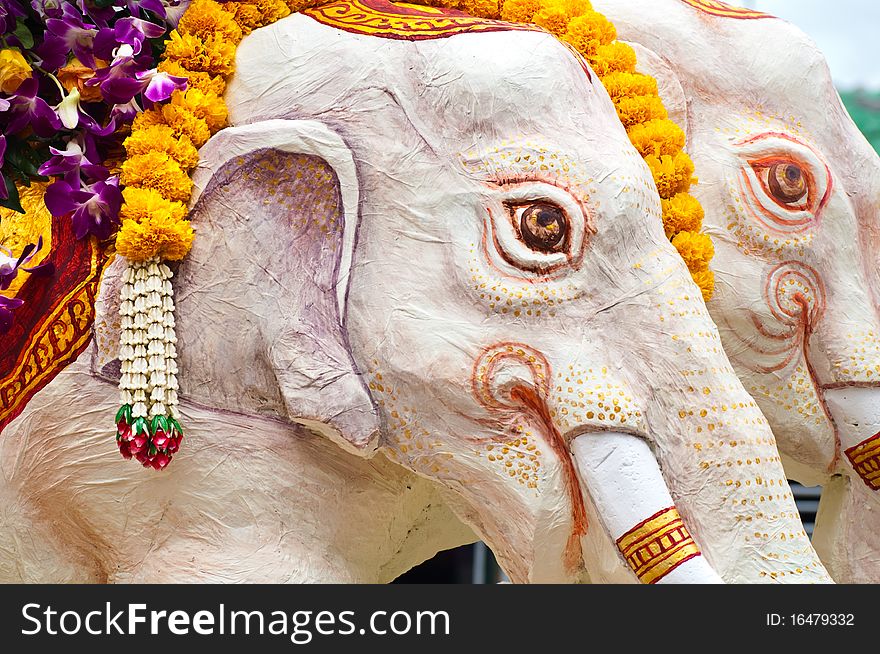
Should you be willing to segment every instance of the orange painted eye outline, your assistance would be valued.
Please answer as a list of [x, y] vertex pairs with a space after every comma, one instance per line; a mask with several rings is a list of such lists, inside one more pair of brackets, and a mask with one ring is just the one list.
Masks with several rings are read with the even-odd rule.
[[[741, 172], [740, 185], [743, 197], [759, 222], [770, 230], [785, 232], [797, 232], [806, 230], [817, 223], [832, 191], [832, 180], [830, 169], [814, 149], [788, 134], [777, 132], [766, 132], [736, 143], [745, 162]], [[798, 182], [802, 182], [805, 192], [800, 197], [796, 193]], [[792, 190], [791, 201], [779, 196], [786, 190]], [[780, 172], [790, 177], [779, 179]], [[796, 176], [791, 175], [792, 167], [796, 172]], [[788, 189], [786, 185], [795, 185]]]
[[[770, 200], [786, 211], [806, 211], [814, 214], [816, 207], [816, 183], [812, 172], [800, 162], [793, 158], [786, 156], [771, 156], [759, 159], [749, 160], [748, 163], [755, 172], [764, 192]], [[787, 167], [786, 172], [792, 168], [796, 170], [799, 177], [803, 181], [804, 189], [803, 194], [799, 197], [795, 197], [789, 202], [784, 201], [773, 187], [779, 185], [778, 176], [780, 167]]]

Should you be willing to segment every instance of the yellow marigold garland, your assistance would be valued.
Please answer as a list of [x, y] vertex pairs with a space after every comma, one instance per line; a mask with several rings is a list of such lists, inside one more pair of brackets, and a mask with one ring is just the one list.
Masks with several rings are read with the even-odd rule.
[[[159, 201], [186, 204], [192, 189], [187, 175], [198, 161], [193, 151], [226, 125], [227, 111], [222, 95], [228, 78], [233, 72], [236, 47], [245, 34], [293, 13], [321, 4], [322, 0], [249, 0], [219, 3], [212, 0], [194, 0], [168, 40], [160, 70], [189, 78], [189, 90], [175, 92], [169, 104], [146, 111], [137, 118], [125, 146], [129, 158], [122, 167], [122, 181], [127, 187], [117, 250], [132, 261], [145, 261], [154, 257], [181, 258], [189, 250], [193, 235], [184, 211], [170, 210]], [[715, 278], [708, 266], [714, 252], [710, 238], [701, 232], [703, 208], [687, 191], [695, 181], [693, 163], [683, 149], [686, 140], [682, 129], [669, 119], [652, 77], [636, 72], [636, 57], [632, 47], [616, 40], [616, 28], [586, 0], [410, 0], [417, 4], [457, 9], [478, 17], [540, 25], [581, 52], [605, 86], [631, 141], [650, 168], [662, 202], [664, 230], [689, 267], [706, 300], [712, 296]], [[142, 196], [129, 189], [137, 189], [150, 193]]]

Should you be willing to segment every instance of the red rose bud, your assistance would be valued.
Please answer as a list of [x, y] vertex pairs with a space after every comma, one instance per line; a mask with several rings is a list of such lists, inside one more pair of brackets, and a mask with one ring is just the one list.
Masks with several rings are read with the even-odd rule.
[[122, 456], [126, 459], [132, 459], [132, 453], [130, 450], [129, 443], [123, 440], [119, 440], [117, 444], [118, 444], [119, 450]]
[[171, 461], [171, 457], [165, 454], [160, 452], [151, 457], [150, 465], [157, 470], [161, 470], [165, 468]]
[[182, 438], [181, 434], [173, 438], [170, 438], [168, 444], [166, 448], [166, 452], [170, 454], [176, 453], [179, 449], [180, 443]]
[[147, 450], [148, 440], [147, 435], [138, 434], [133, 436], [129, 442], [129, 447], [132, 454], [138, 454], [143, 451]]
[[117, 436], [124, 440], [128, 440], [131, 433], [131, 427], [128, 423], [124, 421], [117, 422]]
[[153, 434], [152, 441], [154, 446], [159, 450], [164, 450], [167, 446], [170, 439], [166, 432], [160, 428]]

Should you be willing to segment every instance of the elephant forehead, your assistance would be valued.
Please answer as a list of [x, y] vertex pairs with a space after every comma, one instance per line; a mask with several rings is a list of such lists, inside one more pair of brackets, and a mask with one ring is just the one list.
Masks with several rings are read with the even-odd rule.
[[353, 33], [319, 23], [306, 16], [294, 15], [255, 31], [243, 40], [237, 55], [237, 73], [228, 87], [227, 100], [232, 124], [279, 117], [322, 116], [350, 125], [362, 118], [372, 132], [383, 132], [384, 116], [403, 110], [425, 138], [465, 135], [511, 136], [511, 132], [537, 134], [579, 129], [592, 134], [612, 132], [627, 141], [609, 99], [584, 62], [549, 33], [517, 30], [458, 34], [448, 38], [417, 41], [395, 40]]
[[[695, 2], [684, 0], [658, 0], [648, 3], [637, 0], [599, 0], [593, 4], [613, 18], [620, 38], [637, 42], [652, 49], [669, 63], [679, 75], [691, 101], [710, 103], [758, 104], [769, 111], [790, 111], [797, 98], [809, 98], [817, 112], [825, 110], [818, 100], [834, 90], [824, 57], [810, 38], [795, 26], [783, 20], [768, 16], [757, 19], [737, 19], [723, 11], [714, 11], [711, 7], [722, 3]], [[757, 88], [773, 91], [754, 95]]]

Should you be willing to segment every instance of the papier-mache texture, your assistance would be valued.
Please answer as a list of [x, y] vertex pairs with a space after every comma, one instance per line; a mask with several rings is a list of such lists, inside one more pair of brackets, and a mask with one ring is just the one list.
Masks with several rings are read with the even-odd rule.
[[[847, 468], [848, 492], [869, 495], [873, 432], [864, 426], [868, 401], [848, 394], [850, 384], [870, 392], [869, 364], [844, 366], [829, 307], [844, 297], [846, 329], [869, 342], [875, 311], [867, 265], [871, 234], [853, 208], [871, 189], [833, 180], [833, 166], [805, 126], [820, 110], [797, 103], [799, 82], [786, 82], [772, 47], [787, 48], [830, 102], [836, 98], [818, 55], [797, 31], [772, 18], [697, 0], [642, 3], [513, 0], [442, 7], [364, 0], [299, 5], [197, 1], [188, 5], [155, 73], [189, 81], [135, 116], [119, 167], [122, 202], [116, 239], [88, 241], [112, 255], [85, 322], [95, 336], [87, 348], [51, 362], [51, 378], [19, 403], [0, 437], [1, 495], [8, 508], [0, 528], [0, 578], [31, 581], [388, 581], [441, 549], [483, 538], [513, 582], [802, 583], [831, 581], [802, 527], [773, 434], [790, 440], [816, 476]], [[734, 64], [753, 72], [733, 79], [715, 56], [694, 63], [670, 34], [715, 39], [728, 36]], [[820, 124], [842, 130], [833, 149], [875, 166], [840, 109], [831, 107]], [[860, 535], [842, 506], [828, 563], [837, 574]], [[774, 395], [775, 384], [806, 387], [823, 398], [816, 411]], [[765, 40], [775, 43], [741, 62], [732, 52]], [[770, 98], [758, 108], [745, 99]]]

